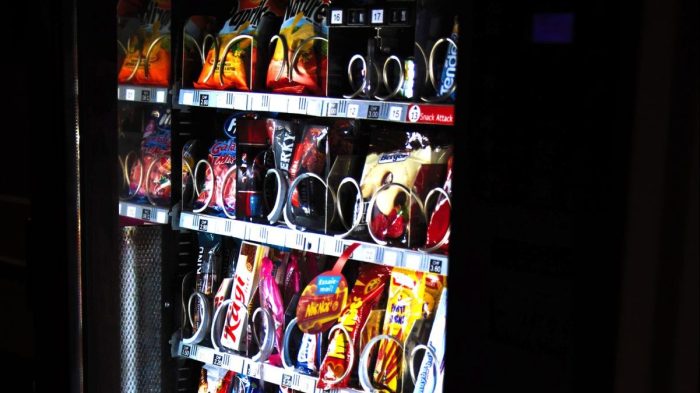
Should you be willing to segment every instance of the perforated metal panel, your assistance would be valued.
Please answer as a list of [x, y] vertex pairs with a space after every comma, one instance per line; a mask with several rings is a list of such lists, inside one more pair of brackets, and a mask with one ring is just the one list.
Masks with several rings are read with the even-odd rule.
[[144, 226], [140, 227], [123, 227], [120, 250], [120, 317], [121, 323], [120, 346], [121, 392], [161, 392], [163, 372], [163, 340], [162, 336], [163, 318], [161, 306], [163, 305], [162, 293], [163, 261], [162, 245], [164, 226]]

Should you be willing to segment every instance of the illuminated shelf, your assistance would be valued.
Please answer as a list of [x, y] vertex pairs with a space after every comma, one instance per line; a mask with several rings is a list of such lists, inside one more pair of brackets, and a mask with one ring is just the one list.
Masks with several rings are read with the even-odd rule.
[[186, 89], [179, 90], [178, 104], [185, 106], [206, 107], [247, 111], [275, 112], [306, 115], [321, 117], [334, 117], [378, 120], [402, 123], [430, 124], [450, 126], [454, 125], [454, 106], [449, 104], [432, 104], [390, 101], [384, 101], [305, 96], [229, 91]]
[[182, 212], [178, 223], [181, 228], [232, 237], [270, 245], [308, 251], [333, 256], [340, 256], [346, 247], [354, 243], [361, 243], [359, 247], [353, 252], [351, 259], [396, 267], [402, 267], [418, 271], [429, 272], [447, 275], [448, 267], [448, 255], [434, 254], [394, 247], [382, 246], [372, 243], [358, 241], [350, 239], [343, 239], [332, 236], [306, 232], [295, 231], [285, 227], [266, 225], [201, 214]]

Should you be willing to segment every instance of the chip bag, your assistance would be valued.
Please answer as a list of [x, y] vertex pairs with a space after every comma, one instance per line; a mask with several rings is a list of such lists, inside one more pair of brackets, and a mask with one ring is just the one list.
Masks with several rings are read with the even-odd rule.
[[274, 92], [285, 93], [321, 95], [326, 95], [328, 44], [328, 28], [326, 24], [326, 19], [330, 0], [291, 0], [285, 15], [285, 20], [281, 26], [273, 55], [270, 61], [267, 74], [267, 87]]
[[170, 78], [170, 37], [169, 24], [162, 27], [160, 21], [156, 20], [152, 25], [146, 25], [139, 28], [129, 41], [126, 55], [118, 75], [119, 83], [168, 87]]
[[141, 145], [141, 160], [131, 167], [129, 172], [130, 186], [129, 194], [134, 196], [139, 201], [143, 202], [147, 200], [156, 205], [168, 204], [170, 198], [171, 188], [171, 166], [170, 151], [171, 145], [170, 110], [153, 110], [144, 130]]

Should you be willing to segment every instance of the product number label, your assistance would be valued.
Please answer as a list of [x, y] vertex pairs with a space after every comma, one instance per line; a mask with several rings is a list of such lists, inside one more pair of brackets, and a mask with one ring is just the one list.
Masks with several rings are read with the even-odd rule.
[[133, 206], [127, 206], [126, 213], [127, 216], [130, 217], [135, 218], [136, 216], [136, 208]]
[[373, 9], [371, 12], [371, 23], [374, 24], [380, 24], [384, 23], [384, 10], [382, 9]]
[[227, 94], [218, 94], [216, 97], [216, 107], [220, 108], [224, 108], [227, 107]]
[[133, 89], [126, 89], [126, 100], [130, 101], [134, 101], [135, 99], [135, 90]]
[[343, 16], [343, 10], [332, 10], [331, 13], [331, 24], [342, 24]]
[[233, 108], [239, 110], [247, 110], [247, 108], [248, 96], [244, 94], [237, 94], [234, 96], [233, 103]]
[[413, 123], [417, 122], [420, 118], [421, 113], [420, 108], [418, 105], [413, 105], [409, 108], [408, 115], [408, 120]]
[[356, 118], [358, 117], [359, 109], [359, 105], [357, 104], [349, 104], [348, 106], [347, 113], [347, 117], [352, 118]]
[[183, 97], [182, 101], [182, 105], [193, 105], [194, 103], [194, 93], [192, 92], [184, 92], [182, 96]]
[[390, 266], [396, 266], [397, 264], [398, 258], [398, 254], [396, 251], [386, 250], [384, 251], [383, 260], [383, 264]]
[[164, 103], [165, 101], [165, 91], [157, 91], [156, 94], [156, 101], [160, 103]]
[[158, 211], [157, 214], [157, 222], [162, 223], [166, 223], [167, 221], [167, 213], [163, 211]]
[[322, 112], [322, 102], [321, 100], [313, 99], [309, 99], [307, 106], [307, 111], [305, 112], [309, 115], [314, 116], [321, 116]]
[[402, 108], [398, 106], [391, 106], [389, 110], [389, 120], [394, 121], [400, 121], [401, 119]]

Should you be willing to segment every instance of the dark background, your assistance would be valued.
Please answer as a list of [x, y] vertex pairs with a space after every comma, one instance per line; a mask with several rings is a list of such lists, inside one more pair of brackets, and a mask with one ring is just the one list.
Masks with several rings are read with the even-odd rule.
[[[460, 81], [457, 128], [461, 152], [456, 165], [455, 199], [464, 204], [455, 220], [451, 256], [449, 313], [466, 322], [448, 321], [447, 391], [501, 392], [517, 389], [544, 392], [697, 392], [698, 380], [698, 68], [698, 4], [689, 0], [627, 2], [603, 1], [537, 1], [521, 4], [499, 1], [468, 1], [460, 12]], [[61, 391], [85, 384], [86, 391], [116, 391], [117, 363], [113, 362], [116, 300], [109, 297], [110, 266], [116, 258], [114, 238], [116, 195], [104, 195], [112, 165], [104, 158], [116, 151], [114, 87], [113, 3], [79, 0], [78, 23], [74, 25], [71, 2], [40, 1], [15, 3], [2, 24], [7, 47], [5, 117], [0, 204], [4, 229], [0, 238], [0, 304], [4, 317], [0, 327], [3, 384], [20, 386], [17, 391]], [[574, 37], [570, 44], [539, 44], [532, 41], [532, 14], [547, 12], [574, 12]], [[80, 77], [82, 207], [82, 244], [76, 234], [75, 98], [72, 81]], [[79, 250], [84, 276], [77, 280]], [[84, 299], [79, 303], [78, 288], [83, 286]], [[78, 48], [72, 35], [74, 26], [78, 33]], [[76, 339], [80, 327], [85, 341]]]

